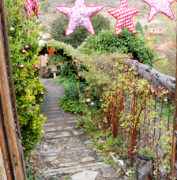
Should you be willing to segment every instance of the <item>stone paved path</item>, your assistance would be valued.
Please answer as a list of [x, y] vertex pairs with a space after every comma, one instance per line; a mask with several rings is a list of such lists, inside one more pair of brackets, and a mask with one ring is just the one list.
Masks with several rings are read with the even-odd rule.
[[78, 119], [79, 117], [63, 111], [58, 105], [58, 103], [63, 93], [63, 87], [60, 85], [56, 85], [53, 81], [53, 79], [48, 79], [42, 81], [47, 89], [47, 94], [42, 107], [42, 112], [47, 118], [46, 122], [43, 129], [46, 132], [42, 135], [40, 143], [37, 146], [33, 152], [38, 158], [40, 165], [40, 173], [44, 175], [44, 180], [62, 180], [66, 179], [79, 180], [115, 180], [119, 179], [114, 168], [110, 165], [104, 163], [104, 159], [102, 155], [97, 152], [93, 150], [93, 144], [89, 137], [84, 136], [81, 130], [77, 129]]

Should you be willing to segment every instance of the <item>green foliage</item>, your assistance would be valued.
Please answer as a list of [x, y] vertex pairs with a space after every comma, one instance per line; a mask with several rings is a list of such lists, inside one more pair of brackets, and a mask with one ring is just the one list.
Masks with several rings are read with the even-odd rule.
[[143, 27], [139, 21], [135, 24], [135, 29], [141, 33], [143, 35], [144, 35], [143, 28]]
[[[22, 144], [25, 149], [24, 152], [25, 155], [34, 147], [35, 143], [39, 142], [41, 132], [44, 121], [44, 116], [40, 114], [40, 105], [41, 97], [40, 93], [44, 90], [42, 85], [39, 80], [35, 78], [39, 76], [39, 72], [34, 69], [34, 65], [38, 65], [38, 41], [39, 39], [38, 30], [35, 24], [35, 18], [33, 17], [27, 20], [26, 16], [26, 12], [24, 8], [24, 1], [16, 0], [9, 0], [5, 1], [6, 5], [6, 9], [8, 24], [9, 37], [10, 45], [10, 49], [12, 65], [14, 80], [15, 89], [17, 106], [18, 110], [18, 115], [22, 137]], [[21, 52], [27, 44], [30, 48], [25, 55], [21, 53]], [[20, 69], [19, 65], [24, 64], [24, 69]]]
[[97, 128], [96, 125], [91, 116], [83, 116], [81, 121], [80, 122], [78, 126], [79, 127], [83, 129], [83, 131], [86, 135], [91, 134], [93, 135], [96, 130], [98, 130], [98, 126]]
[[[64, 88], [65, 87], [64, 91], [64, 95], [61, 99], [60, 103], [62, 108], [66, 111], [72, 112], [72, 113], [76, 114], [81, 113], [81, 108], [79, 100], [79, 94], [77, 85], [80, 85], [75, 81], [74, 81], [71, 79], [67, 80], [66, 79], [64, 83], [63, 81]], [[82, 84], [81, 85], [82, 87]]]
[[148, 30], [148, 25], [145, 25], [144, 28], [147, 32]]
[[118, 52], [127, 54], [128, 53], [134, 56], [135, 59], [140, 60], [142, 59], [144, 64], [146, 64], [150, 66], [152, 66], [156, 59], [155, 60], [155, 55], [153, 50], [148, 47], [147, 44], [143, 38], [143, 37], [138, 34], [138, 33], [135, 35], [125, 28], [124, 28], [120, 35], [118, 36], [115, 35], [115, 31], [114, 30], [110, 30], [104, 31], [95, 36], [89, 37], [89, 38], [84, 45], [83, 45], [78, 48], [80, 52], [89, 55], [97, 53], [100, 54]]
[[[69, 22], [69, 20], [66, 16], [62, 15], [56, 19], [52, 24], [51, 31], [52, 38], [59, 41], [64, 42], [71, 45], [76, 48], [89, 36], [89, 34], [83, 27], [79, 27], [74, 33], [69, 36], [66, 36], [65, 33], [66, 30]], [[91, 18], [91, 19], [93, 26], [95, 30], [95, 33], [98, 34], [101, 30], [105, 29], [110, 29], [110, 24], [109, 19], [106, 18], [100, 15], [96, 15]]]
[[149, 158], [155, 158], [155, 153], [154, 152], [150, 147], [146, 146], [145, 148], [141, 148], [139, 152], [138, 153], [143, 156]]
[[43, 1], [41, 4], [41, 10], [45, 12], [47, 12], [50, 6], [51, 6], [49, 2], [47, 1]]
[[79, 60], [80, 55], [78, 53], [73, 47], [62, 42], [58, 42], [54, 40], [50, 41], [49, 40], [48, 44], [47, 44], [40, 48], [39, 54], [42, 55], [44, 55], [48, 53], [47, 50], [51, 47], [56, 50], [55, 52], [55, 56], [49, 56], [48, 60], [51, 65], [56, 65], [54, 66], [60, 65], [61, 67], [61, 72], [60, 72], [62, 77], [65, 77], [75, 79], [77, 78], [78, 70], [79, 69], [75, 66], [72, 66], [72, 63], [74, 59]]
[[27, 180], [42, 180], [43, 178], [39, 173], [37, 165], [32, 161], [32, 162], [29, 160], [27, 160], [26, 163], [26, 168]]

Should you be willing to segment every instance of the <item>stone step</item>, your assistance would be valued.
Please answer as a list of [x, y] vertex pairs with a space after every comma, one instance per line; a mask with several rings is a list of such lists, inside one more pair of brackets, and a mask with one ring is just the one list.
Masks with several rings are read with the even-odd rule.
[[50, 156], [59, 155], [68, 154], [72, 154], [76, 152], [79, 153], [93, 152], [89, 149], [84, 147], [85, 148], [73, 148], [69, 149], [55, 150], [50, 150], [46, 151], [40, 150], [40, 154], [41, 153], [45, 156]]
[[61, 122], [66, 123], [78, 123], [78, 120], [76, 119], [68, 119], [64, 120], [60, 118], [59, 119], [57, 118], [48, 118], [48, 123], [58, 123], [56, 122], [63, 123]]
[[55, 112], [60, 113], [64, 113], [62, 114], [66, 113], [60, 108], [57, 107], [55, 108], [41, 109], [41, 113], [51, 112], [52, 113], [57, 113]]
[[61, 112], [59, 112], [59, 111], [55, 113], [51, 112], [45, 112], [44, 115], [48, 117], [63, 117], [63, 118], [67, 117], [71, 117], [80, 118], [78, 117], [82, 118], [79, 116], [75, 115]]
[[72, 130], [77, 130], [77, 128], [75, 127], [60, 127], [62, 126], [56, 127], [51, 127], [49, 126], [55, 123], [47, 123], [43, 125], [45, 126], [43, 128], [44, 132], [51, 132], [55, 131], [59, 131], [63, 132], [61, 131]]
[[[50, 123], [50, 127], [52, 127], [61, 126], [65, 128], [66, 127], [73, 127], [73, 128], [77, 127], [78, 123], [78, 121], [71, 122], [70, 120], [70, 122], [64, 121], [59, 121], [61, 122]], [[50, 122], [50, 120], [47, 121]]]
[[84, 164], [76, 166], [73, 166], [65, 168], [51, 169], [47, 170], [44, 172], [43, 172], [47, 178], [47, 176], [60, 175], [74, 174], [79, 172], [92, 170], [93, 171], [98, 170], [102, 168], [105, 168], [106, 166], [110, 166], [103, 163], [105, 162], [97, 162], [99, 163], [94, 163]]
[[[47, 136], [41, 138], [41, 141], [46, 140], [44, 141], [51, 140], [56, 140], [63, 139], [63, 140], [67, 138], [69, 138], [74, 136], [72, 135], [66, 136], [61, 136], [59, 135], [54, 137], [48, 138], [47, 137]], [[83, 136], [81, 135], [76, 135], [73, 137], [76, 137]]]
[[75, 174], [70, 178], [73, 180], [95, 180], [98, 175], [99, 172], [97, 171], [82, 171], [84, 172], [80, 172]]

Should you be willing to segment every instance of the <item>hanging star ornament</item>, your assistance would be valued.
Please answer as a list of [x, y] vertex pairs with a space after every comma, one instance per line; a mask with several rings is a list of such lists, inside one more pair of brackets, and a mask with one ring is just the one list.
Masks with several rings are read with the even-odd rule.
[[27, 19], [28, 18], [31, 16], [31, 12], [32, 10], [38, 19], [38, 3], [37, 5], [38, 1], [39, 0], [26, 0], [27, 15]]
[[161, 13], [169, 17], [170, 19], [174, 19], [174, 15], [171, 9], [170, 5], [177, 0], [141, 0], [150, 6], [150, 14], [149, 12], [148, 22], [150, 22], [157, 13]]
[[126, 0], [120, 0], [120, 4], [118, 8], [111, 8], [107, 10], [108, 13], [117, 19], [116, 30], [116, 35], [119, 35], [124, 27], [126, 27], [134, 34], [136, 34], [136, 31], [134, 26], [133, 21], [132, 19], [134, 15], [140, 12], [140, 9], [136, 8], [129, 8]]
[[49, 57], [51, 55], [55, 56], [54, 52], [57, 50], [52, 49], [52, 47], [50, 47], [50, 49], [48, 51]]
[[93, 35], [95, 34], [95, 32], [92, 24], [90, 18], [98, 12], [102, 10], [103, 8], [103, 6], [92, 6], [90, 7], [86, 6], [85, 1], [86, 0], [75, 0], [75, 3], [73, 7], [59, 6], [56, 7], [57, 11], [61, 12], [62, 13], [69, 18], [70, 18], [70, 20], [66, 31], [66, 35], [68, 36], [70, 35], [80, 26], [84, 27], [87, 31]]

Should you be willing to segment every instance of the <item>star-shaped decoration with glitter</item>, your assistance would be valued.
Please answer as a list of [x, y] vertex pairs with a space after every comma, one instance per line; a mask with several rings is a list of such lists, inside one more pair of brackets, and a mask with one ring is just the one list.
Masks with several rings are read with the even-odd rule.
[[54, 52], [57, 50], [52, 49], [52, 47], [50, 47], [50, 49], [48, 51], [49, 57], [51, 55], [55, 56]]
[[86, 0], [75, 0], [75, 3], [73, 7], [59, 6], [56, 7], [57, 10], [62, 13], [69, 18], [70, 18], [70, 20], [66, 31], [66, 35], [68, 36], [70, 35], [80, 26], [84, 27], [87, 31], [93, 35], [95, 34], [95, 32], [92, 24], [90, 18], [98, 12], [102, 10], [103, 8], [103, 6], [89, 6], [91, 7], [86, 6], [85, 1]]
[[39, 0], [26, 0], [27, 15], [27, 19], [28, 18], [31, 16], [31, 12], [32, 10], [38, 19], [38, 3], [37, 5], [38, 1]]
[[132, 19], [134, 15], [140, 12], [140, 9], [136, 8], [129, 8], [126, 0], [120, 0], [120, 4], [118, 8], [111, 8], [107, 10], [108, 13], [117, 19], [116, 30], [116, 35], [119, 35], [124, 27], [126, 27], [134, 34], [136, 34], [136, 31], [134, 26], [133, 21]]
[[174, 15], [171, 9], [170, 5], [177, 0], [141, 0], [150, 6], [150, 14], [149, 12], [148, 22], [150, 22], [157, 13], [161, 13], [169, 17], [170, 19], [174, 19]]

